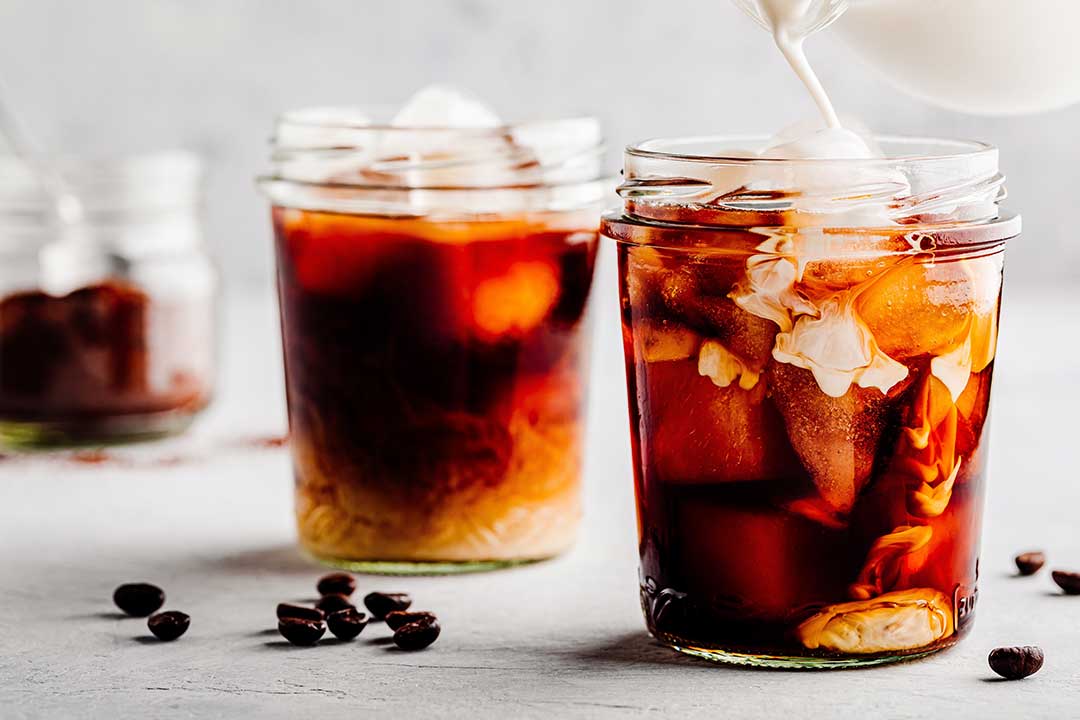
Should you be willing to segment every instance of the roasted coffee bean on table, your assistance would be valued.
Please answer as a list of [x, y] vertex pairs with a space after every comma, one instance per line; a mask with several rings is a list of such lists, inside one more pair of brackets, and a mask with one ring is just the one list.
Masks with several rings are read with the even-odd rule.
[[303, 646], [311, 646], [316, 644], [325, 633], [326, 627], [322, 621], [312, 621], [295, 618], [286, 618], [279, 621], [278, 632], [287, 640], [294, 645]]
[[147, 583], [128, 583], [120, 585], [114, 592], [113, 599], [115, 604], [128, 615], [139, 617], [145, 617], [152, 614], [163, 606], [165, 601], [165, 593], [160, 587]]
[[392, 630], [396, 630], [403, 625], [423, 619], [437, 620], [436, 616], [432, 613], [427, 611], [392, 611], [386, 615], [384, 619], [388, 627]]
[[364, 603], [374, 618], [381, 620], [389, 613], [395, 611], [402, 611], [408, 609], [412, 602], [411, 597], [406, 593], [392, 593], [372, 592], [365, 596]]
[[1044, 654], [1042, 649], [1036, 646], [997, 647], [990, 652], [988, 659], [989, 664], [992, 670], [1003, 678], [1010, 680], [1018, 680], [1034, 674], [1044, 665]]
[[317, 590], [320, 595], [340, 594], [346, 596], [351, 596], [356, 588], [356, 581], [354, 577], [346, 573], [333, 573], [324, 576], [317, 582]]
[[393, 640], [400, 649], [408, 651], [414, 651], [423, 649], [431, 645], [439, 636], [441, 628], [437, 620], [430, 618], [425, 618], [400, 626], [394, 633]]
[[1055, 583], [1068, 595], [1080, 595], [1080, 573], [1060, 570], [1056, 570], [1052, 572], [1052, 577]]
[[158, 638], [163, 641], [170, 641], [175, 640], [184, 634], [190, 626], [190, 616], [182, 612], [176, 611], [166, 611], [150, 616], [147, 623], [149, 630]]
[[1042, 552], [1035, 551], [1022, 553], [1015, 557], [1015, 563], [1021, 576], [1029, 576], [1034, 574], [1040, 570], [1045, 563], [1045, 554]]
[[336, 611], [348, 609], [356, 607], [351, 602], [347, 596], [340, 594], [326, 594], [316, 603], [315, 607], [328, 615]]
[[315, 622], [322, 622], [325, 618], [325, 613], [321, 610], [317, 608], [287, 603], [278, 603], [276, 613], [279, 620], [290, 619], [300, 619]]
[[330, 613], [327, 618], [326, 623], [331, 633], [341, 640], [351, 640], [358, 636], [366, 626], [368, 622], [366, 615], [353, 608], [349, 608]]

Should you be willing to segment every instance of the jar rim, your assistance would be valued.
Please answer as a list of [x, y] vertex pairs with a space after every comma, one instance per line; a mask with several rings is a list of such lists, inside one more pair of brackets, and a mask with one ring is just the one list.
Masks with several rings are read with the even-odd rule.
[[614, 184], [603, 168], [606, 149], [599, 120], [586, 115], [502, 124], [490, 127], [404, 127], [385, 122], [367, 108], [326, 106], [290, 111], [279, 116], [271, 142], [271, 169], [256, 179], [258, 185], [275, 205], [332, 211], [418, 216], [458, 212], [468, 214], [570, 209], [595, 205]]
[[382, 132], [399, 132], [403, 134], [458, 133], [465, 135], [481, 135], [502, 134], [517, 128], [537, 128], [587, 122], [599, 124], [596, 117], [587, 113], [576, 113], [561, 117], [542, 117], [504, 122], [495, 125], [481, 126], [426, 125], [416, 126], [395, 125], [388, 119], [398, 107], [387, 104], [368, 104], [364, 105], [321, 105], [287, 110], [275, 116], [275, 127], [280, 128], [288, 125], [310, 128], [377, 131]]
[[[913, 148], [904, 154], [887, 153], [883, 157], [863, 158], [791, 158], [763, 157], [750, 153], [756, 145], [765, 145], [776, 137], [758, 134], [731, 135], [667, 136], [649, 138], [628, 144], [625, 148], [625, 155], [637, 158], [740, 166], [765, 165], [824, 165], [848, 167], [923, 163], [954, 159], [994, 158], [998, 151], [997, 146], [978, 140], [941, 138], [926, 136], [874, 135], [873, 140], [883, 147]], [[705, 146], [716, 143], [718, 148], [726, 146], [731, 148], [725, 152], [679, 152], [653, 147], [665, 145], [671, 146], [699, 144]], [[922, 151], [914, 151], [914, 147], [923, 147]], [[940, 148], [938, 153], [929, 148]]]
[[704, 224], [850, 228], [959, 221], [976, 222], [997, 217], [1000, 203], [1006, 196], [1005, 177], [998, 169], [999, 152], [994, 146], [975, 141], [895, 136], [868, 139], [868, 146], [878, 145], [885, 156], [868, 158], [816, 159], [761, 157], [762, 152], [776, 147], [776, 139], [763, 136], [715, 136], [653, 139], [627, 147], [624, 162], [624, 179], [618, 190], [627, 213], [656, 221], [685, 216], [694, 210]]
[[585, 115], [511, 123], [487, 127], [455, 127], [451, 126], [405, 127], [375, 119], [365, 108], [324, 106], [290, 111], [279, 116], [271, 142], [271, 170], [259, 179], [341, 187], [345, 186], [378, 190], [391, 188], [432, 190], [455, 189], [529, 188], [589, 183], [604, 177], [603, 164], [606, 148], [598, 119]]

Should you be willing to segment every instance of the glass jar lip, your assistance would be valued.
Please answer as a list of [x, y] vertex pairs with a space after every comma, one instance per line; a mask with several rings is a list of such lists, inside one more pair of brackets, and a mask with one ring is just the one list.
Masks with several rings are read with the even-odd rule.
[[592, 205], [602, 196], [601, 187], [614, 185], [605, 167], [606, 148], [599, 119], [585, 115], [507, 123], [489, 127], [408, 127], [392, 125], [388, 119], [390, 108], [324, 106], [287, 112], [279, 116], [271, 142], [271, 168], [256, 179], [258, 185], [277, 205], [350, 209], [384, 207], [395, 214], [464, 209], [470, 212], [512, 207], [543, 208]]
[[[927, 151], [912, 151], [900, 154], [888, 153], [883, 157], [867, 158], [822, 158], [816, 159], [763, 157], [750, 153], [754, 145], [762, 145], [775, 140], [774, 136], [756, 134], [730, 135], [710, 135], [662, 137], [648, 138], [625, 146], [625, 154], [632, 157], [661, 161], [696, 162], [713, 165], [750, 166], [805, 165], [826, 165], [842, 167], [872, 167], [876, 165], [916, 164], [955, 159], [960, 160], [995, 156], [999, 150], [994, 146], [978, 140], [939, 138], [925, 136], [875, 135], [872, 139], [884, 147], [909, 147], [940, 148], [941, 152]], [[650, 146], [667, 145], [674, 146], [693, 144], [725, 146], [730, 150], [714, 153], [690, 152], [677, 152], [670, 149], [660, 149]]]
[[308, 129], [369, 131], [383, 133], [422, 134], [501, 135], [515, 129], [568, 126], [577, 123], [594, 123], [599, 129], [599, 122], [596, 117], [587, 113], [574, 113], [565, 116], [551, 118], [547, 117], [527, 118], [517, 121], [504, 121], [496, 125], [480, 126], [427, 125], [417, 126], [393, 125], [389, 119], [399, 107], [387, 104], [369, 104], [365, 105], [321, 105], [289, 110], [278, 114], [275, 118], [275, 125], [278, 129], [289, 126]]

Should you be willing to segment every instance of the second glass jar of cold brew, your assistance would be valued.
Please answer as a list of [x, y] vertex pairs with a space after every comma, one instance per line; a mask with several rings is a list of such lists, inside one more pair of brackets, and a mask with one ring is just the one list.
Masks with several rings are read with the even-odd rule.
[[579, 493], [588, 337], [584, 324], [597, 247], [599, 217], [605, 186], [598, 173], [602, 147], [597, 124], [589, 118], [488, 128], [406, 128], [375, 124], [355, 111], [323, 110], [292, 113], [281, 119], [274, 140], [274, 173], [261, 184], [272, 200], [299, 535], [303, 548], [322, 561], [350, 569], [375, 572], [453, 572], [487, 568], [550, 557], [570, 547], [581, 513]]
[[732, 663], [787, 667], [837, 667], [882, 663], [923, 655], [951, 645], [970, 629], [976, 605], [981, 518], [987, 459], [987, 425], [1005, 242], [1019, 233], [1019, 219], [998, 210], [1004, 193], [996, 149], [974, 142], [883, 140], [884, 158], [861, 160], [783, 160], [758, 157], [763, 141], [700, 138], [650, 141], [627, 149], [622, 212], [604, 216], [603, 233], [617, 241], [640, 541], [640, 595], [648, 627], [658, 639], [684, 652]]

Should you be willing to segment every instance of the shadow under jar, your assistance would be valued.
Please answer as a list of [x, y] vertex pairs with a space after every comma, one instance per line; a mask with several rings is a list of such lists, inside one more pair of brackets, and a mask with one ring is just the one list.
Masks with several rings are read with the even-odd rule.
[[971, 628], [977, 594], [978, 557], [987, 455], [987, 425], [1005, 242], [1019, 233], [1020, 219], [997, 210], [1004, 191], [995, 149], [977, 143], [882, 138], [886, 159], [814, 161], [752, 159], [724, 153], [736, 142], [753, 152], [754, 142], [703, 138], [650, 141], [626, 150], [623, 212], [605, 215], [601, 233], [617, 241], [639, 533], [641, 602], [650, 633], [680, 651], [724, 662], [777, 667], [842, 667], [882, 663], [917, 657], [950, 646]]
[[204, 249], [200, 213], [201, 162], [184, 152], [165, 152], [120, 160], [78, 161], [63, 168], [84, 206], [84, 219], [76, 227], [60, 227], [33, 175], [10, 160], [0, 171], [0, 444], [24, 448], [107, 443], [158, 437], [183, 431], [211, 399], [216, 357], [216, 273]]
[[602, 148], [597, 123], [586, 119], [484, 129], [407, 129], [356, 122], [348, 112], [304, 111], [282, 118], [275, 137], [274, 174], [260, 182], [272, 201], [299, 536], [302, 548], [325, 563], [359, 571], [399, 573], [445, 573], [493, 568], [555, 556], [572, 545], [581, 512], [579, 495], [588, 336], [584, 321], [596, 254], [601, 203], [612, 185], [597, 177]]

